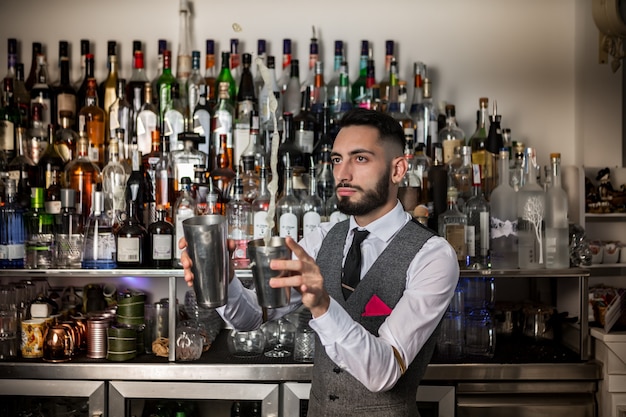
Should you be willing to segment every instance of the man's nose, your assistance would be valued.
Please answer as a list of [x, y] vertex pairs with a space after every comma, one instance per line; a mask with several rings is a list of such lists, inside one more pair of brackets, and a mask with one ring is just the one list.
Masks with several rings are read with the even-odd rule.
[[333, 172], [336, 184], [344, 182], [349, 182], [351, 178], [351, 171], [348, 162], [341, 162], [343, 163], [333, 166]]

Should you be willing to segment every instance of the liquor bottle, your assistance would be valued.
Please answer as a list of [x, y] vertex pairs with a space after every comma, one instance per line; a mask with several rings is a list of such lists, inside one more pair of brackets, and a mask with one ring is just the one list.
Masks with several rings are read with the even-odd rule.
[[433, 230], [439, 230], [439, 216], [447, 210], [448, 199], [447, 195], [448, 185], [448, 175], [446, 167], [442, 161], [442, 151], [441, 147], [435, 147], [435, 157], [429, 170], [428, 175], [428, 179], [430, 186], [429, 200], [427, 204], [429, 212], [428, 226]]
[[53, 95], [50, 87], [48, 83], [47, 63], [45, 54], [39, 54], [37, 57], [37, 61], [38, 65], [36, 82], [35, 83], [30, 90], [31, 100], [31, 108], [33, 104], [41, 104], [42, 108], [41, 119], [45, 126], [53, 122], [52, 117], [54, 113], [53, 108]]
[[385, 43], [385, 74], [382, 79], [379, 83], [380, 99], [381, 103], [381, 110], [386, 111], [387, 104], [389, 95], [389, 85], [391, 65], [392, 60], [394, 57], [394, 50], [395, 44], [393, 40], [386, 40]]
[[299, 60], [295, 59], [291, 60], [290, 75], [283, 97], [283, 112], [287, 112], [291, 113], [295, 116], [299, 113], [301, 105], [300, 78], [299, 77]]
[[105, 137], [105, 125], [106, 115], [104, 110], [99, 107], [95, 78], [88, 79], [88, 86], [85, 101], [85, 106], [79, 111], [79, 134], [84, 133], [88, 140], [89, 146], [88, 156], [101, 169], [104, 165]]
[[[117, 81], [120, 76], [118, 72], [118, 63], [116, 49], [118, 44], [114, 41], [107, 41], [108, 57], [108, 63], [107, 61], [108, 73], [104, 81], [100, 85], [100, 96], [101, 100], [99, 104], [105, 112], [107, 122], [109, 119], [109, 112], [111, 105], [116, 101], [118, 89]], [[108, 139], [110, 136], [108, 122], [105, 126], [104, 137]]]
[[[241, 64], [240, 55], [238, 51], [239, 41], [237, 38], [230, 38], [230, 46], [229, 67], [236, 86], [238, 86], [241, 78]], [[234, 95], [230, 97], [236, 97]], [[234, 93], [236, 94], [237, 89]]]
[[302, 233], [303, 237], [315, 231], [319, 226], [324, 216], [325, 218], [325, 209], [323, 200], [317, 195], [316, 169], [314, 164], [312, 161], [309, 168], [309, 187], [308, 194], [301, 200], [301, 206], [303, 215], [302, 220]]
[[390, 64], [390, 74], [388, 98], [387, 108], [387, 113], [396, 120], [397, 120], [403, 129], [406, 137], [413, 137], [414, 135], [413, 121], [407, 113], [401, 109], [400, 97], [399, 78], [397, 62], [394, 58]]
[[264, 83], [261, 73], [258, 68], [259, 66], [258, 62], [263, 65], [267, 65], [266, 60], [266, 39], [257, 39], [257, 55], [254, 61], [253, 67], [255, 68], [253, 80], [255, 88], [255, 96], [259, 98], [262, 87]]
[[[77, 93], [83, 83], [87, 79], [85, 78], [86, 60], [86, 56], [90, 51], [90, 41], [87, 39], [80, 39], [80, 78], [74, 83], [74, 87]], [[79, 96], [78, 102], [79, 107], [82, 102]]]
[[127, 100], [131, 105], [135, 114], [139, 112], [145, 99], [145, 86], [149, 81], [145, 69], [144, 54], [141, 48], [141, 42], [137, 41], [133, 43], [138, 42], [138, 48], [134, 50], [133, 57], [133, 66], [131, 76], [126, 85], [126, 96]]
[[183, 177], [180, 181], [180, 189], [178, 197], [174, 205], [173, 213], [175, 230], [175, 234], [174, 243], [175, 247], [174, 266], [180, 267], [180, 258], [182, 251], [178, 246], [179, 240], [184, 237], [183, 224], [182, 226], [183, 221], [194, 216], [195, 214], [195, 204], [192, 196], [191, 195], [191, 181], [190, 177]]
[[200, 51], [192, 51], [192, 57], [191, 72], [188, 78], [185, 86], [187, 99], [187, 114], [185, 114], [186, 121], [185, 126], [188, 126], [188, 129], [192, 129], [194, 125], [193, 119], [196, 107], [199, 106], [202, 99], [202, 104], [206, 106], [206, 81], [200, 72]]
[[[94, 73], [94, 54], [88, 53], [85, 57], [85, 63], [84, 76], [81, 84], [77, 90], [77, 111], [79, 112], [86, 104], [87, 92], [90, 78], [95, 80]], [[96, 87], [96, 96], [98, 99], [98, 103], [100, 100], [99, 93]], [[76, 116], [76, 120], [79, 125], [80, 118]]]
[[545, 195], [545, 261], [546, 268], [550, 269], [569, 268], [570, 264], [569, 247], [568, 195], [562, 187], [560, 157], [560, 153], [551, 153], [550, 156], [552, 181]]
[[41, 187], [33, 187], [31, 190], [31, 204], [30, 208], [25, 214], [25, 219], [27, 234], [27, 238], [25, 244], [25, 268], [30, 269], [48, 269], [53, 266], [54, 246], [54, 237], [53, 233], [54, 219], [52, 215], [45, 212], [44, 205], [44, 189]]
[[141, 158], [141, 153], [137, 150], [133, 149], [131, 152], [131, 173], [126, 182], [125, 197], [126, 206], [130, 200], [134, 200], [137, 208], [137, 217], [141, 225], [146, 225], [148, 220], [145, 215], [146, 193], [146, 189], [147, 187]]
[[220, 190], [216, 188], [209, 172], [205, 170], [201, 182], [198, 186], [196, 201], [196, 215], [214, 214], [225, 215], [226, 212], [224, 199]]
[[493, 166], [489, 165], [493, 162], [491, 158], [487, 158], [486, 152], [487, 138], [487, 131], [486, 124], [488, 116], [488, 97], [481, 97], [479, 100], [479, 109], [477, 112], [477, 123], [476, 130], [469, 139], [468, 144], [472, 150], [472, 163], [477, 164], [481, 166], [481, 174], [483, 177], [481, 180], [483, 189], [485, 189], [486, 183], [486, 178], [491, 178], [493, 171]]
[[423, 96], [424, 80], [426, 73], [426, 67], [424, 63], [420, 62], [414, 62], [414, 68], [413, 72], [414, 78], [413, 91], [413, 95], [409, 109], [409, 115], [413, 121], [414, 127], [416, 131], [416, 141], [417, 139], [417, 134], [419, 118], [420, 113], [423, 111]]
[[249, 137], [250, 139], [247, 147], [243, 151], [241, 156], [242, 162], [247, 158], [252, 158], [252, 160], [254, 171], [258, 173], [267, 156], [265, 148], [261, 143], [260, 130], [259, 115], [257, 111], [253, 111], [251, 114], [249, 132]]
[[231, 257], [232, 265], [235, 269], [243, 269], [249, 267], [250, 261], [247, 255], [247, 245], [252, 235], [251, 230], [251, 204], [243, 198], [243, 194], [244, 190], [241, 176], [238, 173], [233, 180], [233, 198], [226, 204], [226, 217], [228, 224], [228, 238], [234, 241], [235, 249]]
[[17, 50], [17, 38], [7, 38], [7, 65], [8, 69], [4, 79], [9, 79], [14, 80], [16, 76], [16, 66], [18, 61]]
[[260, 179], [255, 169], [255, 160], [253, 155], [242, 155], [240, 166], [242, 170], [241, 174], [241, 178], [243, 189], [243, 199], [250, 203], [257, 197], [260, 185]]
[[339, 74], [339, 85], [336, 90], [338, 95], [335, 101], [335, 112], [333, 117], [336, 122], [340, 120], [344, 114], [352, 108], [352, 103], [349, 79], [349, 73], [347, 61], [344, 59], [340, 65]]
[[18, 63], [16, 67], [16, 76], [14, 80], [14, 93], [13, 95], [15, 103], [19, 109], [21, 117], [21, 124], [24, 126], [28, 126], [30, 117], [30, 95], [26, 88], [24, 80], [24, 66], [22, 63]]
[[229, 153], [228, 157], [232, 167], [233, 159], [233, 134], [234, 108], [230, 99], [229, 92], [229, 86], [227, 82], [223, 82], [219, 84], [219, 97], [218, 102], [215, 107], [213, 115], [211, 119], [211, 135], [212, 139], [210, 145], [210, 159], [212, 163], [211, 170], [218, 167], [216, 160], [221, 149], [221, 135], [226, 135], [227, 149]]
[[145, 196], [146, 200], [145, 203], [147, 216], [145, 217], [148, 225], [157, 220], [156, 219], [157, 195], [157, 182], [159, 179], [158, 175], [163, 175], [157, 171], [159, 168], [159, 163], [162, 159], [161, 144], [161, 136], [159, 131], [152, 131], [152, 149], [150, 153], [146, 155], [142, 155], [142, 162], [145, 179]]
[[4, 107], [0, 107], [0, 150], [8, 162], [11, 161], [16, 156], [15, 137], [15, 129], [22, 124], [20, 111], [16, 104], [15, 104], [13, 92], [13, 78], [8, 77], [4, 79], [3, 84]]
[[338, 200], [336, 194], [333, 194], [326, 202], [326, 207], [325, 207], [327, 215], [328, 221], [329, 223], [334, 224], [348, 219], [349, 217], [338, 209]]
[[309, 50], [308, 71], [307, 75], [304, 79], [301, 84], [301, 92], [305, 92], [308, 86], [309, 88], [309, 94], [313, 91], [313, 87], [315, 78], [315, 66], [319, 59], [319, 45], [314, 25], [312, 28], [312, 36], [310, 40], [309, 46]]
[[220, 145], [213, 165], [216, 167], [211, 170], [211, 176], [215, 182], [215, 186], [220, 190], [225, 198], [228, 199], [228, 188], [231, 181], [235, 176], [235, 171], [233, 170], [230, 158], [230, 153], [227, 148], [227, 134], [220, 134]]
[[426, 148], [425, 149], [426, 154], [429, 158], [434, 159], [434, 149], [435, 145], [438, 141], [438, 114], [436, 108], [433, 104], [432, 99], [431, 82], [429, 78], [424, 78], [424, 89], [422, 110], [418, 117], [416, 139], [417, 137], [417, 146], [421, 143], [425, 144]]
[[68, 43], [64, 41], [59, 42], [60, 68], [60, 80], [58, 85], [54, 89], [54, 97], [56, 113], [52, 120], [56, 124], [60, 123], [62, 111], [70, 111], [74, 117], [78, 110], [77, 93], [75, 89], [71, 84], [70, 75], [70, 64], [68, 48]]
[[94, 191], [93, 206], [85, 227], [83, 251], [83, 255], [81, 267], [85, 269], [112, 269], [116, 268], [116, 246], [115, 237], [113, 230], [112, 219], [104, 212], [104, 197], [102, 191]]
[[334, 43], [333, 73], [327, 84], [327, 89], [328, 105], [330, 108], [332, 118], [338, 113], [340, 104], [339, 99], [339, 92], [341, 72], [341, 64], [345, 61], [344, 54], [343, 41], [337, 39]]
[[117, 97], [109, 109], [109, 132], [110, 136], [106, 140], [117, 139], [117, 135], [118, 129], [122, 129], [123, 135], [118, 143], [119, 152], [122, 158], [127, 159], [129, 154], [129, 150], [134, 136], [134, 128], [135, 112], [134, 108], [129, 102], [126, 97], [126, 82], [124, 78], [118, 78], [117, 83]]
[[[295, 132], [293, 120], [293, 115], [290, 113], [284, 113], [283, 115], [284, 125], [280, 144], [278, 150], [277, 172], [283, 172], [288, 162], [293, 172], [301, 173], [305, 171], [304, 155], [301, 149], [295, 144]], [[277, 194], [279, 194], [283, 192], [284, 181], [279, 177]]]
[[31, 64], [28, 76], [26, 79], [25, 84], [28, 91], [32, 90], [33, 86], [37, 83], [38, 59], [38, 57], [43, 51], [41, 42], [32, 42], [32, 57]]
[[244, 53], [242, 57], [243, 64], [242, 68], [237, 96], [237, 100], [234, 120], [233, 139], [233, 161], [239, 161], [242, 153], [249, 143], [250, 125], [252, 111], [256, 111], [256, 97], [254, 81], [250, 68], [252, 61], [252, 56], [248, 53]]
[[149, 257], [148, 262], [149, 267], [157, 269], [168, 269], [172, 267], [174, 251], [174, 226], [166, 220], [167, 214], [167, 209], [162, 206], [157, 206], [157, 220], [148, 226], [148, 248], [147, 253]]
[[207, 155], [196, 148], [196, 143], [202, 139], [199, 135], [189, 132], [184, 132], [179, 139], [183, 144], [183, 149], [170, 152], [169, 170], [171, 174], [167, 182], [170, 182], [169, 189], [171, 192], [170, 199], [180, 190], [182, 178], [187, 177], [192, 178], [194, 174], [194, 166], [207, 165], [208, 161]]
[[271, 195], [268, 186], [268, 169], [264, 164], [260, 169], [260, 182], [258, 194], [251, 204], [253, 228], [252, 239], [257, 239], [264, 238], [271, 235], [270, 221], [274, 219], [269, 219], [267, 215], [271, 199]]
[[61, 211], [58, 216], [57, 229], [55, 232], [55, 256], [54, 265], [58, 268], [80, 269], [81, 263], [83, 244], [83, 221], [82, 217], [76, 213], [75, 202], [75, 197], [76, 191], [69, 188], [63, 188], [61, 191]]
[[284, 189], [280, 198], [276, 204], [276, 215], [277, 219], [279, 236], [284, 237], [290, 236], [297, 241], [302, 235], [301, 229], [302, 221], [302, 207], [298, 198], [294, 195], [293, 186], [293, 169], [289, 163], [288, 158], [284, 168]]
[[25, 149], [26, 136], [24, 127], [18, 127], [16, 130], [16, 144], [18, 148], [18, 152], [15, 158], [10, 161], [7, 168], [9, 179], [14, 181], [16, 185], [16, 201], [24, 211], [30, 207], [31, 183], [35, 181], [37, 170], [36, 164], [34, 163]]
[[277, 80], [277, 84], [282, 96], [287, 88], [287, 85], [291, 76], [292, 48], [292, 40], [286, 37], [283, 41], [283, 46], [282, 69], [281, 74]]
[[37, 164], [39, 175], [37, 181], [37, 186], [42, 187], [46, 190], [53, 181], [58, 184], [60, 183], [60, 176], [63, 171], [65, 165], [63, 159], [57, 151], [54, 141], [54, 131], [51, 125], [49, 127], [49, 132], [47, 136], [48, 144], [38, 161]]
[[518, 230], [517, 201], [518, 195], [510, 185], [508, 175], [507, 169], [509, 161], [509, 154], [507, 150], [501, 150], [499, 154], [500, 175], [499, 184], [492, 192], [490, 198], [490, 225], [491, 229], [490, 234], [491, 262], [493, 269], [517, 269], [519, 265], [518, 260]]
[[211, 107], [216, 103], [217, 99], [216, 87], [217, 73], [217, 68], [215, 64], [215, 43], [213, 39], [207, 39], [206, 42], [205, 71], [204, 75], [206, 83], [206, 99], [208, 103], [209, 107]]
[[313, 149], [315, 141], [316, 125], [316, 119], [311, 110], [310, 97], [310, 87], [307, 87], [302, 97], [301, 111], [293, 118], [295, 133], [295, 145], [302, 151], [304, 160], [305, 162], [309, 162], [313, 153]]
[[178, 142], [178, 138], [181, 133], [185, 131], [185, 114], [186, 112], [184, 102], [181, 96], [180, 85], [176, 81], [171, 87], [171, 106], [164, 112], [162, 123], [163, 134], [170, 138], [170, 145], [177, 149], [179, 148]]
[[517, 142], [515, 148], [510, 151], [514, 153], [514, 157], [509, 171], [511, 187], [517, 192], [524, 184], [524, 150], [525, 148], [522, 142]]
[[14, 179], [10, 178], [5, 180], [5, 199], [4, 203], [0, 208], [0, 268], [5, 269], [19, 269], [24, 268], [25, 251], [26, 229], [24, 219], [24, 209], [21, 204], [17, 201], [17, 185]]
[[155, 202], [157, 206], [162, 206], [166, 211], [166, 219], [171, 222], [172, 216], [171, 209], [174, 197], [173, 196], [173, 188], [170, 190], [170, 184], [171, 168], [170, 161], [169, 140], [165, 137], [161, 137], [160, 144], [160, 157], [154, 168], [156, 181], [155, 196]]
[[544, 241], [543, 232], [545, 209], [545, 197], [543, 188], [537, 183], [536, 156], [534, 148], [526, 148], [526, 167], [526, 183], [518, 192], [517, 204], [518, 226], [518, 256], [519, 268], [524, 269], [532, 269], [543, 268], [545, 265], [543, 245]]
[[319, 61], [315, 63], [314, 74], [314, 80], [310, 94], [311, 96], [311, 111], [315, 114], [321, 114], [324, 108], [328, 107], [328, 103], [327, 98], [328, 94], [327, 90], [327, 86], [324, 79], [323, 62]]
[[165, 50], [163, 53], [163, 70], [157, 82], [158, 108], [159, 120], [164, 121], [166, 111], [172, 107], [172, 95], [171, 93], [172, 85], [177, 81], [171, 71], [171, 51]]
[[232, 74], [229, 66], [230, 60], [230, 53], [225, 51], [221, 53], [222, 62], [221, 63], [221, 68], [215, 82], [215, 88], [219, 101], [220, 87], [222, 82], [229, 84], [227, 90], [229, 99], [233, 106], [236, 97], [237, 89], [237, 85], [235, 80]]
[[147, 265], [147, 257], [145, 252], [148, 239], [148, 233], [140, 221], [137, 213], [141, 210], [139, 192], [140, 194], [140, 188], [139, 184], [135, 183], [130, 186], [130, 197], [127, 202], [126, 218], [115, 234], [116, 254], [116, 264], [118, 268], [139, 268]]
[[455, 148], [458, 147], [463, 146], [465, 142], [465, 134], [462, 129], [459, 128], [456, 122], [455, 106], [452, 104], [446, 104], [446, 126], [439, 131], [438, 137], [443, 149], [443, 160], [444, 164], [448, 163], [453, 157]]
[[455, 250], [459, 266], [466, 267], [466, 259], [467, 253], [466, 240], [467, 216], [458, 209], [456, 202], [458, 191], [453, 187], [449, 187], [447, 191], [447, 210], [440, 214], [438, 220], [439, 235], [445, 238]]
[[465, 208], [465, 213], [467, 216], [467, 246], [468, 266], [472, 269], [485, 269], [490, 267], [489, 253], [490, 235], [490, 207], [482, 191], [481, 180], [481, 166], [477, 164], [472, 164], [473, 173], [472, 196], [466, 201]]
[[423, 205], [427, 205], [430, 200], [430, 183], [428, 174], [432, 163], [432, 161], [425, 152], [426, 147], [424, 143], [418, 143], [415, 148], [415, 152], [413, 160], [413, 169], [421, 184], [421, 192], [418, 204]]
[[494, 169], [485, 176], [485, 183], [486, 185], [484, 190], [487, 197], [489, 197], [492, 189], [496, 186], [499, 173], [497, 169], [497, 163], [496, 163], [498, 152], [504, 145], [501, 127], [501, 115], [497, 113], [497, 102], [494, 101], [492, 115], [489, 117], [490, 121], [490, 125], [485, 148], [486, 151], [485, 156], [488, 161], [486, 166], [492, 166]]
[[378, 110], [378, 104], [380, 100], [379, 95], [379, 89], [376, 83], [375, 74], [375, 64], [373, 59], [368, 59], [367, 64], [366, 70], [367, 72], [365, 84], [365, 91], [363, 95], [359, 96], [355, 102], [355, 106], [372, 110]]
[[181, 97], [186, 100], [187, 94], [186, 85], [192, 71], [192, 45], [191, 22], [190, 22], [192, 15], [189, 0], [180, 0], [179, 7], [179, 33], [177, 53], [176, 79], [181, 89]]
[[422, 186], [420, 179], [416, 173], [414, 160], [415, 158], [414, 154], [413, 137], [405, 135], [405, 141], [404, 156], [407, 163], [407, 170], [399, 185], [398, 192], [398, 198], [402, 205], [404, 210], [410, 213], [412, 213], [419, 203], [421, 198]]
[[55, 168], [51, 174], [51, 182], [49, 186], [45, 189], [44, 194], [44, 206], [45, 212], [54, 216], [55, 220], [55, 227], [56, 225], [56, 220], [61, 212], [61, 196], [60, 173], [59, 174]]
[[[91, 212], [93, 192], [96, 190], [97, 184], [101, 184], [101, 170], [96, 164], [92, 162], [88, 156], [88, 142], [85, 136], [81, 135], [77, 143], [77, 153], [76, 158], [71, 161], [65, 166], [62, 184], [63, 188], [71, 188], [76, 190], [76, 211], [78, 215], [86, 216]], [[104, 210], [103, 204], [98, 210]]]
[[359, 64], [359, 75], [351, 87], [351, 98], [354, 105], [357, 106], [362, 101], [366, 94], [367, 90], [366, 84], [368, 60], [370, 57], [369, 41], [365, 40], [361, 40], [361, 48]]
[[104, 199], [104, 211], [113, 221], [114, 227], [122, 223], [122, 214], [126, 207], [125, 195], [127, 179], [128, 177], [123, 167], [119, 161], [119, 142], [117, 138], [110, 139], [108, 150], [109, 154], [108, 162], [102, 171], [102, 188]]
[[151, 93], [152, 95], [151, 100], [158, 108], [159, 98], [159, 93], [158, 82], [161, 75], [162, 75], [164, 63], [164, 53], [167, 49], [167, 41], [164, 39], [158, 39], [158, 45], [157, 66], [155, 75], [151, 82]]
[[[275, 64], [275, 60], [274, 56], [268, 56], [267, 61], [267, 65], [270, 75], [270, 79], [271, 83], [265, 83], [259, 95], [258, 104], [261, 134], [265, 137], [266, 135], [270, 136], [273, 131], [272, 116], [276, 116], [276, 112], [282, 110], [282, 95], [276, 80]], [[272, 110], [271, 101], [276, 99], [276, 109]]]
[[[48, 137], [46, 127], [48, 126], [43, 123], [43, 107], [41, 103], [33, 103], [31, 110], [31, 115], [30, 126], [27, 132], [26, 139], [27, 143], [26, 147], [26, 151], [30, 159], [36, 164], [37, 164], [48, 143]], [[30, 179], [36, 184], [37, 178], [36, 176]]]
[[331, 155], [332, 147], [325, 145], [320, 152], [320, 156], [317, 165], [316, 173], [317, 193], [320, 198], [326, 203], [335, 193], [335, 184], [331, 159]]
[[136, 130], [135, 132], [138, 150], [143, 154], [149, 153], [151, 148], [151, 132], [157, 130], [159, 118], [158, 113], [159, 110], [152, 100], [152, 87], [150, 83], [146, 83], [144, 89], [144, 102], [136, 116]]
[[467, 146], [461, 146], [460, 151], [460, 164], [456, 166], [451, 165], [453, 160], [449, 161], [448, 166], [449, 184], [455, 187], [458, 193], [457, 198], [457, 206], [461, 212], [465, 212], [465, 205], [467, 201], [473, 194], [473, 180], [474, 170], [472, 162], [471, 147]]

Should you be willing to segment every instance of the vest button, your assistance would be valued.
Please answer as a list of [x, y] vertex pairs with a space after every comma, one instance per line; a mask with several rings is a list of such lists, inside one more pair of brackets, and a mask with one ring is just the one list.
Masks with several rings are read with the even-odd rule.
[[338, 399], [339, 397], [335, 395], [331, 394], [329, 396], [329, 400], [332, 401], [334, 401]]
[[334, 367], [333, 369], [333, 373], [334, 372], [338, 374], [342, 372], [341, 368], [337, 367]]

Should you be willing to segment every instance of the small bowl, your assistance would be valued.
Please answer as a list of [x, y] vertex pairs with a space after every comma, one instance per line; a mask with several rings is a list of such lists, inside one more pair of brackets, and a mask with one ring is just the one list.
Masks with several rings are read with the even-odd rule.
[[234, 356], [243, 358], [259, 356], [263, 354], [265, 348], [266, 342], [265, 336], [263, 330], [259, 329], [249, 331], [241, 331], [233, 330], [229, 333], [228, 346], [230, 353]]
[[620, 254], [620, 249], [618, 245], [614, 242], [605, 243], [603, 250], [603, 258], [602, 263], [607, 264], [613, 264], [618, 262]]

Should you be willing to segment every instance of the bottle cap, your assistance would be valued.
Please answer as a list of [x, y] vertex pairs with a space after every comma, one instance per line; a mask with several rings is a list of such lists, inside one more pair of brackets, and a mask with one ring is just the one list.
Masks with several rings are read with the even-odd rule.
[[74, 189], [68, 188], [64, 188], [60, 190], [61, 200], [61, 204], [62, 208], [74, 207], [75, 205], [75, 195], [76, 191]]

